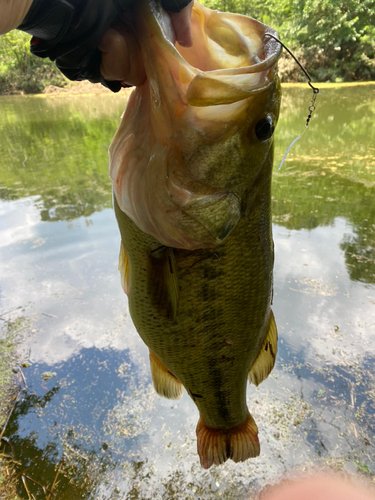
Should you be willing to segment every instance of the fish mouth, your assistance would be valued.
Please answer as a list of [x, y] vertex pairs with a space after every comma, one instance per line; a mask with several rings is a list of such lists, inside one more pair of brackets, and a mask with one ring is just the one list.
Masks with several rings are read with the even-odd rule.
[[[192, 12], [191, 21], [194, 44], [190, 47], [183, 47], [174, 42], [173, 30], [169, 16], [156, 2], [140, 2], [148, 13], [148, 28], [137, 30], [144, 37], [152, 37], [153, 46], [160, 48], [160, 61], [159, 74], [148, 75], [150, 80], [162, 78], [165, 86], [169, 73], [174, 83], [170, 85], [179, 89], [180, 101], [197, 107], [234, 103], [268, 89], [274, 82], [277, 62], [281, 54], [282, 49], [277, 32], [268, 26], [254, 19], [243, 15], [214, 11], [205, 7], [195, 0]], [[165, 57], [170, 62], [168, 72], [161, 70]], [[145, 51], [143, 55], [146, 60], [150, 55]], [[153, 59], [149, 64], [155, 64]]]
[[265, 57], [267, 62], [272, 65], [276, 64], [281, 55], [283, 47], [279, 39], [279, 36], [277, 32], [271, 28], [268, 28], [263, 37]]
[[[243, 15], [209, 10], [195, 0], [192, 13], [191, 24], [193, 35], [193, 45], [187, 48], [175, 43], [176, 48], [181, 56], [194, 68], [204, 72], [216, 72], [220, 74], [256, 73], [270, 68], [276, 63], [282, 52], [282, 45], [277, 41], [279, 37], [277, 32], [270, 27], [252, 18]], [[163, 30], [168, 39], [168, 32], [164, 23]]]
[[[195, 2], [192, 18], [193, 37], [195, 41], [192, 47], [186, 48], [176, 45], [176, 51], [184, 60], [185, 68], [192, 77], [186, 96], [189, 104], [193, 106], [207, 106], [234, 103], [267, 89], [273, 84], [276, 72], [277, 62], [282, 52], [282, 46], [277, 32], [268, 26], [256, 20], [241, 15], [212, 11]], [[202, 40], [204, 40], [204, 54], [201, 56], [202, 46]]]
[[[201, 107], [236, 103], [268, 89], [274, 84], [275, 77], [277, 73], [277, 63], [282, 51], [282, 47], [277, 40], [278, 39], [277, 32], [268, 28], [268, 32], [263, 35], [263, 43], [251, 57], [248, 66], [238, 68], [222, 69], [214, 70], [203, 72], [198, 72], [191, 81], [186, 93], [187, 102], [190, 106]], [[269, 36], [270, 33], [273, 37]]]
[[279, 40], [278, 33], [273, 29], [255, 20], [251, 19], [252, 22], [260, 25], [259, 34], [262, 40], [261, 44], [253, 54], [249, 58], [249, 64], [246, 66], [235, 68], [219, 68], [216, 70], [210, 71], [206, 71], [206, 74], [227, 75], [249, 74], [258, 73], [271, 69], [277, 64], [282, 52], [282, 46]]

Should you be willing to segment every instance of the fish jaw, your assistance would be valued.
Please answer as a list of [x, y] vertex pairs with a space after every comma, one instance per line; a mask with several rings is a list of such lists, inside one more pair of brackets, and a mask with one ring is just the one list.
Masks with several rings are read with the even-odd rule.
[[[173, 45], [167, 19], [153, 2], [140, 2], [136, 9], [138, 21], [136, 35], [142, 51], [148, 78], [144, 84], [133, 92], [122, 122], [110, 146], [110, 175], [119, 206], [144, 232], [155, 237], [162, 245], [189, 250], [214, 247], [222, 242], [236, 226], [242, 214], [244, 204], [240, 187], [210, 180], [205, 163], [195, 164], [185, 160], [191, 158], [192, 142], [198, 146], [219, 146], [212, 149], [214, 156], [209, 158], [210, 165], [219, 164], [225, 150], [229, 160], [222, 171], [224, 176], [239, 168], [239, 163], [231, 160], [231, 148], [240, 141], [251, 116], [258, 113], [259, 95], [269, 94], [275, 79], [275, 65], [280, 54], [280, 45], [265, 34], [273, 30], [260, 23], [247, 17], [214, 12], [195, 2], [192, 18], [194, 43], [191, 49]], [[244, 156], [254, 158], [253, 152], [245, 151]]]

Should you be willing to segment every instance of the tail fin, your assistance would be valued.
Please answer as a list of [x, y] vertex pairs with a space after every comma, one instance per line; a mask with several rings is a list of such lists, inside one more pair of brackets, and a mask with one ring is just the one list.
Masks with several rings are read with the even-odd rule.
[[183, 386], [180, 381], [171, 374], [167, 369], [157, 358], [150, 350], [149, 352], [150, 362], [150, 366], [153, 384], [155, 390], [159, 395], [164, 397], [168, 399], [178, 399], [182, 397], [183, 393]]
[[258, 436], [258, 430], [254, 420], [250, 414], [248, 418], [244, 423], [229, 430], [216, 429], [212, 429], [206, 426], [200, 417], [198, 422], [196, 431], [197, 437], [197, 446], [201, 464], [203, 468], [207, 469], [214, 465], [219, 465], [225, 462], [226, 460], [231, 459], [235, 462], [240, 462], [250, 458], [258, 456], [260, 452], [260, 448]]

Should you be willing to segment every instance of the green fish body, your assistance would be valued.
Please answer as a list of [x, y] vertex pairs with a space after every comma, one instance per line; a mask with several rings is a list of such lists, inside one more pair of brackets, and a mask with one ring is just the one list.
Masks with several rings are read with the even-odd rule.
[[277, 331], [271, 308], [272, 296], [273, 245], [271, 227], [271, 178], [273, 154], [273, 132], [277, 122], [280, 104], [280, 87], [275, 68], [280, 52], [277, 42], [264, 35], [269, 28], [249, 18], [214, 12], [195, 3], [192, 20], [194, 44], [191, 49], [176, 48], [169, 40], [159, 12], [146, 2], [138, 7], [138, 39], [144, 58], [148, 80], [132, 94], [123, 120], [110, 148], [110, 171], [114, 189], [114, 206], [121, 234], [120, 268], [123, 286], [128, 296], [130, 313], [140, 335], [149, 348], [152, 378], [156, 391], [167, 398], [180, 398], [184, 387], [195, 403], [200, 414], [197, 430], [198, 453], [203, 467], [223, 463], [229, 458], [237, 462], [259, 455], [258, 430], [246, 404], [247, 379], [257, 385], [268, 376], [274, 365], [277, 349]]

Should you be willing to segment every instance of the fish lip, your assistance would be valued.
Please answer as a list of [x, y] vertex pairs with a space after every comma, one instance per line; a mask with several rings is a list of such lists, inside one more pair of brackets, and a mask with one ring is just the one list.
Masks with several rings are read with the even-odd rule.
[[[277, 63], [282, 53], [283, 46], [276, 40], [279, 40], [279, 36], [277, 32], [273, 29], [265, 25], [263, 25], [265, 29], [262, 40], [263, 40], [263, 44], [252, 57], [252, 61], [257, 61], [252, 65], [242, 69], [244, 73], [254, 73], [267, 72], [273, 68]], [[264, 58], [261, 59], [258, 54], [262, 50], [264, 54]], [[271, 35], [273, 36], [266, 36]]]
[[[267, 31], [263, 35], [264, 48], [265, 58], [265, 62], [267, 61], [269, 65], [267, 69], [271, 67], [276, 64], [282, 53], [283, 48], [281, 44], [278, 40], [279, 40], [279, 36], [277, 32], [271, 28], [267, 27]], [[267, 38], [267, 41], [264, 40]]]

